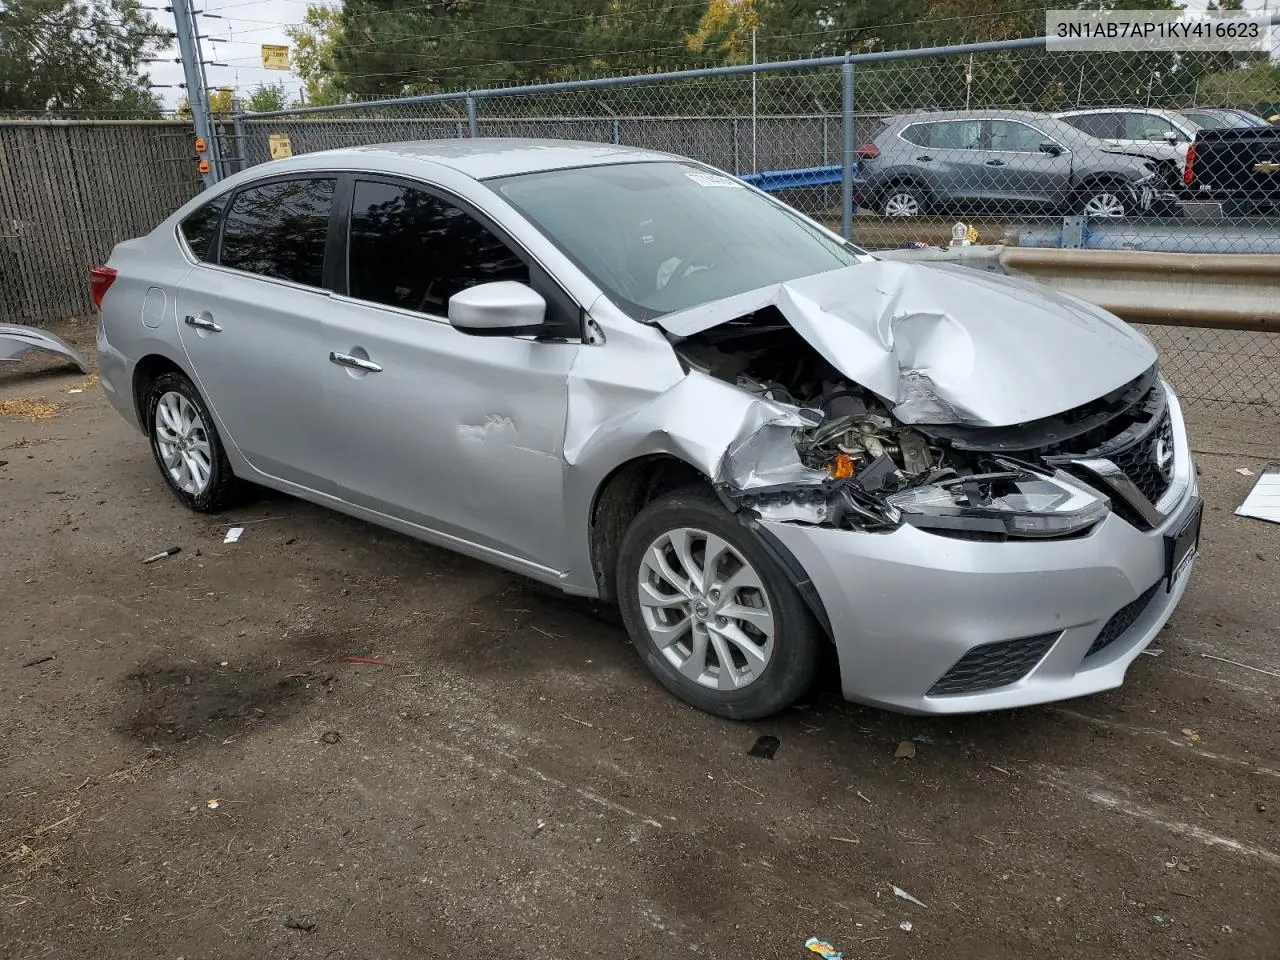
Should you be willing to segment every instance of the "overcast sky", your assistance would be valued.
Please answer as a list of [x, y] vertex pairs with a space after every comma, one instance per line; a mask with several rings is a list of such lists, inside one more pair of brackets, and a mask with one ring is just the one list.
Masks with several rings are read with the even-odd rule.
[[[283, 81], [290, 100], [297, 96], [301, 83], [294, 73], [262, 69], [260, 48], [262, 44], [290, 44], [284, 29], [302, 22], [309, 0], [192, 0], [194, 8], [216, 16], [198, 16], [199, 28], [203, 38], [205, 59], [229, 64], [225, 67], [206, 65], [210, 88], [229, 86], [246, 95], [259, 84]], [[175, 86], [158, 88], [155, 92], [168, 109], [174, 108], [186, 93], [175, 85], [184, 82], [181, 64], [173, 62], [151, 63], [148, 71], [154, 84]], [[173, 15], [161, 9], [151, 13], [162, 29], [173, 29]], [[175, 43], [170, 49], [157, 55], [178, 59], [177, 47]]]
[[[290, 100], [297, 97], [301, 82], [292, 72], [271, 71], [261, 68], [261, 44], [289, 44], [284, 28], [302, 22], [309, 0], [193, 0], [195, 8], [217, 16], [199, 16], [201, 33], [205, 38], [205, 59], [229, 64], [225, 67], [207, 66], [208, 77], [211, 88], [229, 86], [245, 95], [259, 84], [283, 81]], [[184, 91], [175, 86], [183, 81], [181, 65], [173, 62], [151, 64], [149, 72], [153, 83], [175, 85], [155, 91], [166, 107], [172, 109], [184, 97]], [[1271, 9], [1280, 12], [1280, 0], [1252, 0], [1245, 0], [1245, 9], [1256, 10]], [[153, 13], [160, 27], [172, 28], [172, 14], [160, 10]], [[1183, 0], [1189, 9], [1204, 10], [1208, 0]], [[175, 45], [159, 56], [178, 58]], [[338, 5], [341, 0], [330, 0], [330, 5]], [[211, 42], [209, 38], [217, 38], [226, 42]]]

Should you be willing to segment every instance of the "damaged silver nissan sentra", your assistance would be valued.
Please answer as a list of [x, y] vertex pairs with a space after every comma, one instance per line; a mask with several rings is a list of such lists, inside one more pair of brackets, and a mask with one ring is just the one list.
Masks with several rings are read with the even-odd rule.
[[1020, 706], [1114, 688], [1183, 596], [1197, 546], [1201, 506], [1179, 405], [1146, 338], [1100, 308], [1031, 284], [954, 268], [877, 260], [770, 197], [710, 167], [668, 155], [607, 145], [497, 139], [396, 144], [312, 154], [250, 168], [203, 193], [145, 237], [120, 244], [93, 276], [103, 388], [119, 412], [143, 429], [170, 489], [192, 509], [220, 510], [243, 480], [287, 492], [585, 595], [616, 601], [645, 664], [679, 698], [725, 717], [756, 718], [786, 707], [811, 685], [826, 646], [833, 646], [847, 698], [906, 711], [945, 713]]

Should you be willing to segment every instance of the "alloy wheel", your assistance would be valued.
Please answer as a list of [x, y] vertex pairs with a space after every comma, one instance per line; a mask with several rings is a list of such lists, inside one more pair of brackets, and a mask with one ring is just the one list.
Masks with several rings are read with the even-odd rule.
[[920, 204], [918, 199], [913, 193], [903, 191], [890, 194], [884, 202], [884, 214], [889, 217], [914, 217], [920, 215]]
[[203, 419], [194, 404], [184, 394], [170, 390], [160, 397], [155, 409], [154, 426], [155, 441], [165, 468], [173, 484], [183, 491], [193, 496], [199, 496], [208, 488], [212, 475], [212, 449]]
[[1100, 192], [1090, 196], [1084, 207], [1084, 213], [1089, 217], [1109, 219], [1122, 218], [1126, 213], [1126, 208], [1123, 199], [1114, 193], [1106, 192]]
[[681, 527], [662, 534], [651, 543], [643, 555], [636, 584], [644, 625], [657, 649], [680, 674], [703, 686], [720, 690], [739, 690], [760, 678], [774, 654], [775, 620], [771, 602], [761, 577], [740, 552], [719, 536], [695, 528]]

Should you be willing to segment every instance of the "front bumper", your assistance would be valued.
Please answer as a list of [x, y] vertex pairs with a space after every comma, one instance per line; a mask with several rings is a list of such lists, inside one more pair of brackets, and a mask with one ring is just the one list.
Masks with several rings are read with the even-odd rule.
[[[1194, 470], [1177, 401], [1173, 402], [1176, 499], [1157, 528], [1144, 532], [1112, 513], [1083, 538], [1046, 541], [983, 542], [946, 538], [904, 525], [891, 533], [866, 533], [780, 522], [761, 522], [788, 549], [812, 581], [829, 617], [839, 658], [843, 692], [847, 699], [913, 713], [962, 713], [1017, 707], [1086, 695], [1121, 685], [1128, 666], [1160, 631], [1186, 590], [1190, 571], [1185, 569], [1170, 591], [1165, 586], [1165, 536], [1183, 527], [1198, 504]], [[1025, 638], [1040, 638], [1033, 660], [1011, 682], [967, 693], [938, 693], [934, 686], [974, 648]]]

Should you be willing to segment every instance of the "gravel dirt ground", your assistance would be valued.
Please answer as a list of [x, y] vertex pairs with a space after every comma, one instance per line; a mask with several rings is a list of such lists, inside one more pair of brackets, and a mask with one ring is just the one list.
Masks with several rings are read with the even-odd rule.
[[[266, 495], [220, 517], [188, 514], [164, 488], [145, 443], [111, 410], [93, 380], [57, 364], [31, 360], [0, 373], [0, 402], [44, 398], [0, 408], [0, 720], [0, 955], [17, 958], [299, 958], [546, 957], [800, 959], [807, 936], [827, 938], [851, 958], [1280, 958], [1280, 528], [1231, 514], [1254, 481], [1235, 472], [1280, 457], [1280, 417], [1191, 414], [1207, 511], [1201, 554], [1183, 606], [1119, 691], [1055, 706], [965, 718], [909, 718], [843, 703], [831, 675], [801, 705], [766, 723], [727, 723], [679, 704], [650, 679], [619, 628], [593, 608], [503, 572], [283, 496]], [[781, 740], [774, 760], [747, 755], [761, 734]], [[57, 328], [91, 355], [91, 326]], [[174, 545], [182, 552], [147, 566], [140, 560]], [[222, 543], [229, 526], [244, 525], [239, 543]], [[900, 741], [914, 743], [914, 757], [894, 759]], [[895, 884], [928, 906], [894, 896]]]

